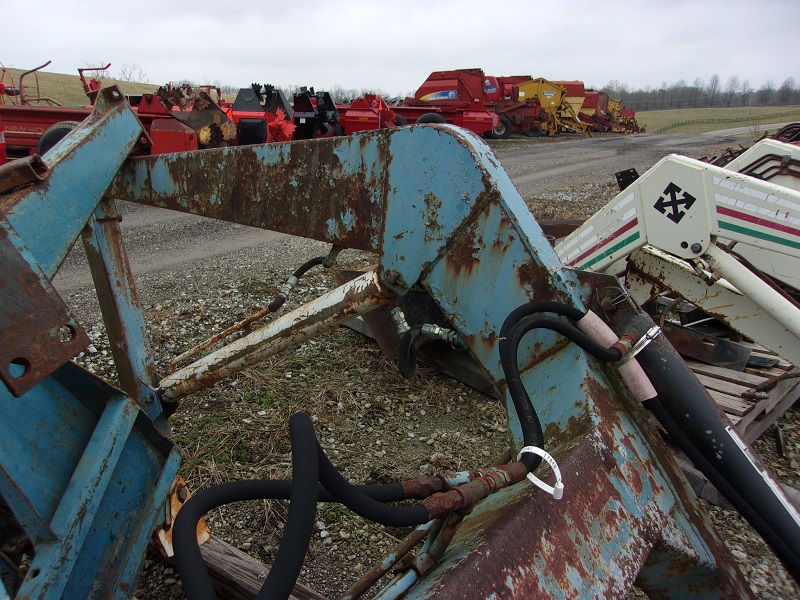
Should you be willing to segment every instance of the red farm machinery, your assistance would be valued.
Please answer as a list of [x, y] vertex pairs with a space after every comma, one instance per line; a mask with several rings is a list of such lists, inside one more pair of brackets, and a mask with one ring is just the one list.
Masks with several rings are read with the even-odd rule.
[[416, 106], [439, 107], [456, 106], [471, 103], [494, 111], [498, 116], [498, 125], [487, 137], [503, 140], [513, 133], [536, 136], [542, 134], [553, 135], [570, 132], [586, 134], [590, 131], [641, 132], [635, 120], [633, 111], [624, 108], [619, 101], [612, 101], [613, 113], [607, 94], [586, 91], [582, 81], [551, 81], [526, 75], [506, 76], [488, 76], [479, 68], [432, 72], [412, 98], [406, 99], [406, 104]]

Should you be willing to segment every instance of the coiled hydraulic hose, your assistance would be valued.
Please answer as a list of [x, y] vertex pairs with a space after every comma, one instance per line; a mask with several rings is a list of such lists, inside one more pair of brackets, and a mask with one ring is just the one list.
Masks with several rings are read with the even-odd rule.
[[268, 481], [262, 480], [234, 482], [212, 487], [193, 496], [183, 506], [175, 519], [173, 538], [176, 563], [184, 585], [184, 591], [189, 599], [214, 599], [216, 596], [196, 539], [196, 527], [199, 520], [209, 510], [232, 502], [265, 498], [290, 499], [289, 512], [285, 532], [272, 568], [257, 598], [283, 599], [289, 596], [299, 574], [310, 541], [317, 501], [340, 501], [353, 511], [379, 523], [395, 526], [420, 525], [431, 520], [427, 509], [421, 502], [410, 506], [393, 506], [382, 503], [404, 499], [403, 487], [398, 483], [375, 486], [358, 486], [348, 483], [331, 463], [318, 442], [309, 415], [298, 413], [291, 417], [289, 424], [292, 446], [294, 480], [290, 481]]

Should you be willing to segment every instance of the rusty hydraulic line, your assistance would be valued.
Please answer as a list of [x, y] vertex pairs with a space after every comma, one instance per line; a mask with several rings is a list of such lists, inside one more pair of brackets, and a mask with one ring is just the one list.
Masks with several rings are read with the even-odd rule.
[[383, 560], [377, 563], [348, 588], [342, 596], [342, 600], [354, 600], [360, 597], [393, 567], [407, 556], [410, 551], [430, 533], [434, 524], [434, 520], [416, 528], [394, 548], [390, 554]]
[[236, 332], [272, 313], [270, 306], [267, 306], [208, 339], [190, 349], [178, 356], [170, 362], [170, 373], [174, 373], [176, 366], [185, 360], [195, 355]]
[[428, 511], [431, 519], [443, 518], [455, 513], [465, 514], [471, 511], [476, 503], [498, 490], [517, 483], [526, 479], [528, 470], [522, 462], [516, 461], [506, 465], [502, 466], [479, 477], [448, 491], [435, 493], [422, 502]]
[[394, 599], [403, 597], [415, 584], [435, 567], [442, 558], [465, 516], [460, 513], [453, 513], [444, 520], [440, 519], [436, 521], [436, 529], [429, 536], [419, 553], [411, 560], [404, 561], [405, 571], [401, 571], [394, 579], [375, 596], [376, 600]]
[[225, 338], [270, 314], [276, 312], [282, 307], [287, 297], [302, 275], [313, 265], [320, 264], [327, 269], [333, 265], [338, 255], [344, 248], [337, 245], [333, 245], [328, 255], [310, 260], [294, 273], [287, 283], [282, 286], [281, 291], [269, 305], [201, 343], [183, 353], [170, 362], [170, 373], [174, 372], [177, 365]]
[[297, 345], [314, 336], [330, 330], [352, 317], [358, 316], [389, 302], [392, 297], [380, 286], [376, 271], [371, 271], [270, 322], [262, 328], [245, 336], [177, 371], [162, 379], [159, 385], [159, 393], [164, 401], [173, 401], [201, 390], [256, 364], [280, 351]]

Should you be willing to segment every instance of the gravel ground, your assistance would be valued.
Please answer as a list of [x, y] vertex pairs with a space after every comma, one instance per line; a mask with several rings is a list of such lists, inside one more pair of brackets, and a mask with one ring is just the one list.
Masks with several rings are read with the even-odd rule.
[[[319, 439], [334, 462], [352, 481], [371, 483], [492, 464], [509, 446], [502, 404], [423, 366], [412, 381], [403, 379], [374, 343], [342, 327], [184, 401], [170, 422], [184, 458], [181, 473], [194, 491], [219, 482], [244, 478], [280, 478], [292, 475], [287, 425], [289, 416], [300, 409], [311, 413]], [[170, 358], [266, 305], [290, 272], [310, 257], [326, 253], [327, 247], [315, 242], [128, 204], [120, 206], [125, 234], [160, 372], [167, 373]], [[643, 172], [667, 153], [677, 151], [695, 157], [717, 154], [732, 144], [728, 139], [644, 135], [548, 140], [512, 139], [491, 144], [533, 212], [538, 218], [573, 218], [590, 216], [616, 194], [613, 172], [634, 167]], [[299, 580], [328, 597], [338, 597], [359, 575], [384, 556], [408, 531], [371, 524], [336, 505], [320, 505], [315, 535]], [[705, 504], [710, 516], [759, 598], [800, 597], [800, 591], [765, 544], [736, 513]], [[207, 519], [214, 534], [268, 564], [273, 561], [287, 514], [283, 502], [267, 501], [238, 504], [212, 512]], [[113, 376], [111, 356], [81, 251], [72, 251], [56, 279], [56, 285], [94, 342], [77, 361], [103, 376]], [[777, 456], [771, 429], [756, 443], [757, 450], [783, 481], [796, 487], [800, 482], [800, 418], [791, 410], [779, 421], [786, 441], [786, 457]], [[175, 571], [152, 554], [147, 556], [136, 597], [142, 599], [184, 597]], [[334, 286], [330, 272], [311, 272], [299, 285], [285, 311], [319, 295]], [[375, 256], [344, 252], [340, 259], [345, 267], [360, 267], [374, 262]]]

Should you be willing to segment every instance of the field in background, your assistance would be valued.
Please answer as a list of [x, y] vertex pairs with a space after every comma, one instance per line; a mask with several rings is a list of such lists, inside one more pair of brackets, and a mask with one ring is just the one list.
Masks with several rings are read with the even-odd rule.
[[[64, 106], [80, 106], [88, 104], [88, 100], [77, 72], [73, 75], [44, 72], [37, 72], [38, 76], [41, 96], [51, 98]], [[151, 93], [156, 91], [160, 85], [143, 84], [102, 78], [103, 86], [118, 85], [125, 94], [132, 94]], [[36, 79], [33, 73], [24, 78], [28, 96], [34, 96], [36, 92]], [[15, 86], [19, 84], [19, 77], [25, 70], [8, 68], [13, 77]], [[9, 86], [10, 82], [7, 77], [3, 83]]]
[[665, 133], [703, 133], [717, 130], [752, 126], [760, 136], [762, 124], [781, 122], [800, 121], [800, 106], [791, 106], [787, 107], [745, 107], [723, 108], [680, 109], [640, 112], [636, 113], [637, 123], [645, 125], [648, 133], [658, 133], [661, 129]]

